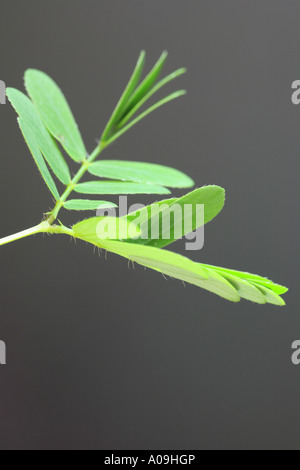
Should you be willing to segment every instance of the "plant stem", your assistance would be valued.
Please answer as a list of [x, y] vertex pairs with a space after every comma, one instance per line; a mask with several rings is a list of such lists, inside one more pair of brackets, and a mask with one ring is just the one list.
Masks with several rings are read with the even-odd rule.
[[53, 225], [61, 209], [69, 196], [82, 177], [86, 172], [89, 166], [101, 153], [108, 144], [104, 142], [100, 142], [99, 144], [93, 152], [82, 164], [79, 170], [67, 187], [53, 209], [48, 215], [47, 219], [38, 225], [28, 229], [1, 239], [0, 240], [0, 246], [40, 233], [61, 234], [65, 234], [71, 236], [75, 235], [72, 230], [62, 225]]
[[74, 177], [67, 187], [65, 191], [57, 202], [55, 206], [48, 216], [46, 222], [51, 226], [57, 218], [59, 212], [63, 206], [69, 196], [81, 179], [88, 169], [89, 165], [100, 155], [107, 145], [107, 143], [101, 141], [94, 151], [92, 153], [82, 164], [79, 170]]
[[58, 226], [51, 225], [45, 221], [36, 226], [9, 236], [0, 239], [0, 246], [31, 236], [39, 233], [62, 234], [73, 236], [74, 234], [72, 230], [62, 225]]
[[32, 235], [43, 232], [42, 231], [42, 224], [40, 224], [36, 226], [26, 230], [20, 232], [1, 239], [0, 240], [0, 246], [13, 242]]

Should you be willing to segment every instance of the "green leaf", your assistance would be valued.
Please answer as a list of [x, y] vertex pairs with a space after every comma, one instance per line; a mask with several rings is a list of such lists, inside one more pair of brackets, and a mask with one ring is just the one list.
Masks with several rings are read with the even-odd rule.
[[67, 153], [74, 161], [79, 162], [85, 160], [87, 153], [82, 138], [75, 120], [70, 108], [62, 92], [55, 82], [45, 73], [37, 70], [30, 69], [25, 72], [25, 85], [28, 93], [34, 103], [50, 133], [59, 141]]
[[83, 210], [87, 210], [108, 209], [115, 208], [119, 207], [116, 204], [109, 202], [104, 201], [88, 200], [74, 199], [76, 200], [70, 200], [64, 203], [64, 208], [68, 210], [75, 210], [79, 211]]
[[59, 198], [59, 194], [54, 181], [50, 173], [43, 157], [36, 142], [35, 136], [33, 134], [29, 126], [23, 121], [18, 118], [18, 122], [23, 135], [26, 142], [34, 159], [39, 170], [50, 191], [56, 200], [60, 199]]
[[[267, 300], [263, 293], [252, 284], [243, 279], [242, 278], [225, 273], [221, 275], [230, 282], [236, 290], [240, 296], [240, 297], [245, 299], [256, 303], [263, 304], [267, 303]], [[217, 270], [213, 272], [221, 273]]]
[[222, 275], [219, 271], [226, 271], [225, 269], [212, 267], [194, 262], [180, 255], [164, 250], [152, 247], [110, 240], [98, 240], [98, 246], [106, 250], [169, 276], [195, 285], [214, 293], [221, 297], [234, 302], [238, 302], [242, 298], [259, 304], [270, 303], [277, 305], [285, 305], [284, 300], [275, 293], [276, 285], [267, 280], [269, 284], [268, 288], [247, 280], [248, 273], [242, 280], [243, 273], [239, 272], [239, 276], [235, 276], [227, 274]]
[[117, 126], [117, 129], [121, 129], [136, 113], [149, 99], [163, 87], [170, 82], [185, 73], [186, 73], [186, 68], [180, 68], [163, 79], [149, 90], [134, 106], [127, 110], [126, 115], [124, 112], [124, 116]]
[[80, 183], [75, 186], [74, 191], [81, 194], [104, 194], [102, 195], [115, 194], [115, 195], [122, 194], [170, 194], [169, 190], [163, 187], [156, 185], [148, 184], [130, 183], [114, 181], [92, 181], [90, 182]]
[[180, 171], [164, 166], [155, 164], [125, 161], [107, 160], [109, 161], [101, 160], [90, 165], [88, 171], [93, 175], [106, 178], [127, 181], [131, 181], [141, 183], [153, 184], [175, 188], [186, 188], [194, 186], [194, 181], [189, 177]]
[[136, 227], [132, 224], [128, 224], [127, 221], [119, 218], [106, 216], [107, 217], [93, 217], [78, 223], [72, 227], [73, 231], [75, 237], [95, 245], [99, 247], [100, 240], [110, 239], [117, 240], [123, 240], [134, 237], [136, 233]]
[[[197, 229], [202, 226], [200, 216], [202, 208], [197, 207], [197, 205], [204, 205], [204, 224], [208, 223], [216, 217], [220, 213], [224, 206], [225, 200], [225, 190], [218, 186], [206, 186], [195, 190], [180, 198], [162, 201], [130, 214], [125, 217], [129, 221], [134, 221], [140, 227], [143, 234], [149, 234], [149, 238], [141, 238], [135, 241], [135, 243], [152, 246], [159, 248], [167, 246], [180, 238]], [[172, 216], [172, 208], [174, 213], [182, 215], [182, 223], [180, 227], [175, 226], [175, 217]], [[155, 239], [150, 238], [153, 233], [159, 234]]]
[[71, 180], [70, 173], [67, 165], [55, 142], [49, 134], [33, 104], [27, 96], [18, 90], [11, 88], [7, 88], [7, 95], [10, 101], [20, 118], [22, 122], [24, 122], [30, 134], [30, 141], [35, 140], [40, 150], [53, 172], [62, 183], [67, 185]]
[[236, 288], [242, 298], [258, 303], [269, 303], [281, 306], [285, 305], [284, 300], [278, 295], [286, 293], [288, 289], [265, 278], [260, 276], [244, 272], [222, 268], [203, 264], [203, 267], [210, 272], [216, 272], [221, 276], [230, 281]]
[[284, 300], [277, 294], [275, 293], [273, 289], [267, 288], [259, 284], [255, 284], [254, 282], [254, 285], [256, 285], [257, 289], [260, 290], [265, 297], [267, 302], [274, 305], [281, 306], [285, 306], [286, 304]]
[[113, 128], [117, 124], [129, 98], [134, 91], [138, 83], [142, 73], [144, 67], [146, 54], [144, 50], [140, 54], [139, 58], [133, 73], [119, 101], [105, 129], [102, 135], [101, 140], [105, 142], [108, 138]]
[[156, 103], [150, 107], [145, 111], [139, 115], [125, 126], [119, 131], [114, 134], [107, 140], [106, 144], [109, 145], [134, 126], [146, 117], [157, 109], [163, 106], [169, 102], [174, 100], [186, 94], [186, 90], [180, 90], [171, 94], [165, 98]]
[[209, 273], [199, 264], [192, 261], [187, 258], [175, 253], [151, 247], [118, 242], [110, 240], [100, 240], [99, 245], [100, 247], [152, 269], [172, 277], [206, 289], [226, 299], [236, 302], [240, 300], [240, 297], [232, 285], [217, 273]]
[[168, 54], [165, 50], [153, 68], [142, 82], [136, 89], [132, 94], [126, 104], [126, 107], [124, 111], [124, 115], [139, 103], [149, 91], [153, 86], [159, 76], [166, 61]]
[[245, 272], [237, 271], [238, 270], [227, 269], [209, 265], [204, 265], [208, 268], [217, 271], [222, 275], [226, 274], [230, 274], [244, 279], [252, 283], [260, 285], [267, 288], [271, 288], [275, 293], [280, 295], [285, 294], [288, 290], [288, 288], [275, 283], [268, 279], [264, 277]]
[[107, 146], [117, 139], [141, 120], [154, 111], [165, 104], [185, 94], [184, 89], [171, 94], [157, 103], [153, 105], [147, 110], [128, 123], [140, 107], [155, 93], [166, 84], [186, 71], [185, 69], [178, 70], [168, 76], [160, 82], [155, 85], [167, 57], [167, 52], [163, 53], [153, 68], [139, 86], [137, 85], [141, 75], [145, 60], [145, 55], [143, 51], [140, 57], [134, 72], [120, 100], [101, 137], [101, 142]]

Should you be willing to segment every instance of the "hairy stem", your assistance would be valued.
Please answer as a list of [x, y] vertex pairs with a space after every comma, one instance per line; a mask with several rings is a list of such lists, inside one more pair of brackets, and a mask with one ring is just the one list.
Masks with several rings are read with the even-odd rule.
[[74, 188], [79, 182], [88, 169], [89, 165], [99, 156], [108, 144], [101, 141], [94, 151], [92, 153], [82, 164], [79, 170], [66, 188], [65, 191], [57, 202], [55, 206], [48, 216], [46, 221], [50, 226], [54, 223], [61, 209], [69, 196], [74, 189]]
[[57, 217], [59, 212], [76, 185], [81, 179], [86, 172], [89, 166], [101, 153], [107, 145], [107, 144], [101, 141], [93, 152], [82, 164], [79, 170], [72, 180], [70, 184], [66, 187], [65, 191], [57, 202], [55, 206], [48, 216], [47, 219], [38, 225], [28, 229], [0, 239], [0, 246], [40, 233], [61, 234], [65, 234], [73, 237], [73, 231], [62, 225], [57, 226], [53, 225]]
[[68, 228], [63, 226], [64, 225], [58, 226], [51, 225], [46, 221], [38, 225], [28, 229], [6, 237], [0, 239], [0, 246], [11, 243], [18, 240], [40, 233], [60, 234], [64, 234], [68, 235], [73, 236], [73, 230]]
[[28, 237], [35, 234], [43, 232], [42, 231], [42, 224], [40, 224], [36, 226], [26, 230], [20, 232], [1, 239], [0, 240], [0, 246], [19, 240], [23, 238]]
[[28, 229], [1, 239], [0, 240], [0, 246], [40, 233], [59, 234], [65, 234], [70, 236], [74, 235], [72, 230], [62, 225], [53, 225], [61, 209], [69, 196], [74, 189], [75, 185], [78, 184], [82, 177], [86, 172], [89, 166], [101, 153], [108, 144], [104, 142], [100, 142], [99, 144], [93, 152], [82, 164], [79, 170], [65, 190], [53, 209], [48, 215], [47, 219], [38, 225]]

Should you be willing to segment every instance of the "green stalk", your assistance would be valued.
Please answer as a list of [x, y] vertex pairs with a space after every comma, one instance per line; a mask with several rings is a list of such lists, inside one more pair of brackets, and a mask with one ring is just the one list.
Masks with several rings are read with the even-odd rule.
[[47, 219], [38, 225], [28, 229], [0, 239], [0, 246], [40, 233], [59, 234], [65, 234], [70, 236], [74, 235], [72, 230], [62, 225], [53, 225], [61, 209], [69, 196], [74, 189], [75, 185], [80, 181], [82, 177], [86, 172], [90, 164], [98, 157], [108, 144], [104, 142], [100, 142], [100, 143], [86, 160], [82, 164], [79, 170], [65, 190], [53, 209], [48, 215]]
[[39, 225], [12, 235], [0, 239], [0, 246], [19, 240], [23, 238], [31, 236], [35, 234], [43, 232], [42, 227], [43, 224], [39, 224]]
[[45, 221], [38, 225], [28, 229], [6, 237], [0, 239], [0, 246], [11, 243], [18, 240], [41, 233], [60, 234], [64, 234], [68, 235], [73, 236], [73, 231], [62, 225], [58, 226], [51, 225], [46, 221]]
[[88, 158], [83, 162], [81, 167], [77, 173], [67, 187], [65, 191], [57, 202], [55, 206], [52, 211], [48, 215], [46, 222], [51, 226], [57, 218], [59, 212], [63, 206], [69, 196], [81, 179], [88, 169], [89, 165], [100, 155], [107, 145], [108, 144], [104, 142], [100, 142], [100, 143]]
[[53, 209], [48, 215], [47, 219], [38, 225], [28, 229], [0, 239], [0, 246], [40, 233], [59, 234], [65, 234], [73, 237], [73, 231], [62, 225], [57, 226], [53, 225], [61, 209], [69, 196], [74, 189], [75, 185], [80, 181], [82, 177], [86, 172], [89, 166], [101, 153], [108, 144], [101, 142], [100, 143], [86, 160], [82, 164], [79, 170], [65, 190]]

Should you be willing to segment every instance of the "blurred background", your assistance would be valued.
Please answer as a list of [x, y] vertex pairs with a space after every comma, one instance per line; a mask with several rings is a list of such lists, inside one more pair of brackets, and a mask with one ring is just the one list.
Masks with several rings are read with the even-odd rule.
[[[300, 435], [300, 367], [293, 367], [291, 343], [300, 338], [299, 291], [299, 194], [300, 108], [291, 103], [291, 82], [300, 79], [300, 2], [295, 0], [187, 0], [103, 0], [1, 1], [0, 25], [0, 78], [9, 86], [23, 89], [23, 72], [32, 66], [50, 74], [65, 91], [90, 152], [104, 127], [128, 79], [141, 48], [147, 49], [149, 69], [164, 49], [170, 51], [165, 73], [185, 65], [189, 72], [168, 89], [187, 88], [188, 95], [154, 113], [105, 152], [107, 158], [147, 161], [173, 166], [190, 174], [199, 186], [216, 183], [227, 189], [226, 209], [206, 228], [204, 250], [187, 254], [197, 261], [262, 274], [289, 287], [286, 308], [242, 302], [235, 305], [197, 288], [162, 278], [158, 273], [140, 268], [129, 271], [127, 261], [112, 255], [100, 258], [90, 247], [59, 236], [31, 238], [0, 248], [0, 338], [7, 344], [7, 367], [0, 366], [0, 449], [194, 449], [299, 449]], [[9, 104], [0, 106], [1, 171], [0, 176], [1, 237], [39, 223], [42, 215], [53, 204], [19, 131], [14, 111]], [[90, 214], [60, 214], [65, 223], [74, 223]], [[131, 202], [153, 202], [153, 198], [134, 197]], [[171, 247], [184, 254], [183, 242]]]

